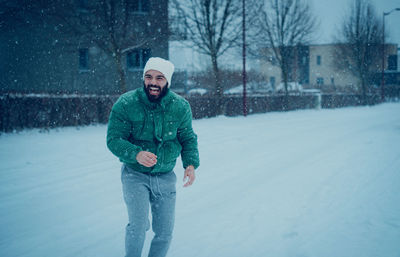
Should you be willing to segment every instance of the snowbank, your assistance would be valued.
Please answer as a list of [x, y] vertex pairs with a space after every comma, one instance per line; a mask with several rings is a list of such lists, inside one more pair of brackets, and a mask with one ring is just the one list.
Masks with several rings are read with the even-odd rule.
[[[400, 118], [400, 103], [365, 107], [261, 114], [235, 118], [220, 117], [193, 121], [198, 136], [202, 163], [195, 184], [189, 188], [182, 188], [182, 167], [178, 161], [175, 171], [178, 176], [177, 208], [175, 232], [169, 255], [176, 257], [250, 257], [279, 256], [339, 257], [397, 257], [399, 253], [400, 223]], [[43, 133], [35, 129], [15, 134], [0, 135], [0, 256], [27, 257], [56, 256], [60, 257], [123, 256], [124, 227], [128, 219], [121, 194], [120, 164], [105, 147], [106, 126], [92, 126], [80, 128], [65, 128]], [[147, 256], [149, 241], [147, 239], [143, 256]]]

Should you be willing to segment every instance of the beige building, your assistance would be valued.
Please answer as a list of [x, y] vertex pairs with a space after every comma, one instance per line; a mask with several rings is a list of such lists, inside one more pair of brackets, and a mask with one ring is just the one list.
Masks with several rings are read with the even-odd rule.
[[310, 85], [314, 85], [321, 86], [326, 85], [337, 86], [335, 85], [344, 86], [354, 86], [357, 82], [357, 78], [353, 76], [349, 70], [345, 68], [341, 69], [336, 68], [335, 62], [335, 58], [337, 58], [336, 50], [336, 45], [310, 45]]
[[[340, 45], [336, 44], [325, 44], [321, 45], [316, 45], [302, 46], [297, 48], [293, 48], [292, 61], [289, 70], [289, 82], [297, 82], [306, 87], [323, 88], [357, 87], [359, 83], [359, 79], [353, 75], [348, 67], [338, 67], [336, 58], [339, 58], [337, 52]], [[265, 55], [266, 57], [260, 61], [260, 69], [269, 84], [274, 88], [282, 82], [281, 71], [277, 61], [272, 55]], [[397, 70], [397, 44], [387, 44], [385, 48], [385, 73]], [[379, 60], [376, 64], [376, 75], [374, 79], [374, 84], [380, 84], [379, 80], [381, 72], [382, 62]], [[266, 53], [267, 49], [262, 52]]]

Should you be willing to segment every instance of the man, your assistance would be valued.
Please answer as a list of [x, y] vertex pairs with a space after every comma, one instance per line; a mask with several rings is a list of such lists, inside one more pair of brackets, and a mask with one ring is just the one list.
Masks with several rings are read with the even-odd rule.
[[149, 215], [149, 204], [152, 212], [152, 228], [155, 234], [150, 247], [149, 257], [157, 257], [166, 256], [172, 237], [174, 223], [176, 192], [176, 176], [173, 170], [177, 157], [181, 154], [184, 170], [184, 187], [192, 185], [195, 179], [195, 170], [199, 165], [199, 157], [197, 143], [197, 137], [192, 128], [192, 115], [189, 103], [183, 98], [169, 90], [174, 69], [174, 65], [169, 61], [157, 57], [148, 59], [143, 72], [144, 87], [123, 94], [113, 106], [109, 119], [107, 135], [107, 145], [111, 152], [123, 162], [121, 179], [123, 187], [123, 193], [128, 212], [129, 222], [126, 228], [125, 243], [126, 257], [140, 257], [145, 239], [145, 232], [150, 228]]

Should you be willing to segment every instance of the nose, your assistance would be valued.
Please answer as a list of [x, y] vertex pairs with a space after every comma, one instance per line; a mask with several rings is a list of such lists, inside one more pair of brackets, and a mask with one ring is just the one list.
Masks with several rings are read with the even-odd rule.
[[149, 83], [155, 85], [157, 84], [157, 81], [155, 77], [150, 77], [152, 78], [148, 78]]

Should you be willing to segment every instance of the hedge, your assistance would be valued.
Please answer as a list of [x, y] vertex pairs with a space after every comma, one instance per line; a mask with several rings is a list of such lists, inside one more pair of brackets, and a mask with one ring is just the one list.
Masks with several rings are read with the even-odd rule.
[[[93, 95], [64, 95], [60, 96], [44, 95], [27, 95], [7, 94], [0, 97], [0, 132], [9, 132], [21, 130], [27, 128], [50, 128], [68, 126], [79, 126], [97, 123], [103, 124], [107, 123], [109, 114], [113, 104], [118, 99], [118, 95], [105, 95], [101, 96]], [[248, 96], [247, 103], [248, 114], [269, 112], [274, 111], [286, 111], [298, 109], [321, 108], [336, 108], [340, 107], [361, 105], [361, 96], [357, 95], [323, 95], [319, 99], [317, 95], [289, 95], [287, 99], [284, 95], [273, 95], [265, 96], [260, 95], [258, 96]], [[215, 107], [219, 102], [217, 98], [209, 96], [193, 96], [186, 98], [191, 105], [194, 119], [199, 119], [207, 117], [214, 117], [219, 115]], [[223, 98], [220, 102], [222, 105], [222, 114], [228, 116], [235, 116], [243, 114], [243, 98], [240, 96], [230, 96]], [[368, 104], [377, 104], [381, 99], [377, 96], [370, 96], [368, 99]]]

